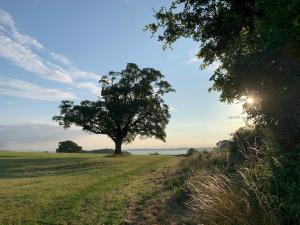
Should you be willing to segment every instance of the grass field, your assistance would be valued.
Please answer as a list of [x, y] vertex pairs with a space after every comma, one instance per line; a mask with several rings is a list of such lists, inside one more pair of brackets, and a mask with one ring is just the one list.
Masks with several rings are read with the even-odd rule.
[[97, 154], [67, 154], [0, 152], [0, 225], [13, 224], [81, 224], [120, 224], [125, 216], [126, 209], [130, 203], [150, 198], [161, 189], [161, 182], [155, 182], [167, 168], [176, 168], [180, 161], [180, 157], [170, 156], [141, 156], [109, 157]]

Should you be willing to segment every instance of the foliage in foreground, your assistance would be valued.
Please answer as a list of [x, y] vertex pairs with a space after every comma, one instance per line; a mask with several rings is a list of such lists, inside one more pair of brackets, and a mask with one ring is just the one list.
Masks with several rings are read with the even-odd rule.
[[292, 225], [300, 223], [300, 177], [299, 154], [295, 151], [291, 153], [288, 159], [280, 150], [268, 149], [264, 149], [266, 155], [254, 163], [244, 163], [236, 168], [228, 166], [227, 159], [227, 152], [218, 150], [210, 152], [194, 154], [188, 163], [193, 170], [193, 172], [187, 182], [187, 188], [190, 198], [187, 205], [191, 210], [188, 221], [192, 224], [200, 224], [215, 225], [219, 224], [230, 225], [283, 225], [290, 224]]
[[280, 148], [272, 132], [259, 126], [248, 126], [238, 129], [233, 135], [233, 145], [230, 152], [239, 150], [243, 156], [243, 161], [240, 162], [238, 169], [244, 180], [252, 190], [256, 190], [257, 192], [256, 196], [260, 204], [263, 204], [276, 214], [281, 224], [295, 224], [299, 223], [300, 207], [299, 202], [300, 204], [300, 167], [299, 163], [300, 157], [299, 146], [289, 150]]
[[187, 187], [190, 194], [190, 199], [187, 204], [191, 210], [190, 219], [195, 224], [219, 225], [217, 224], [232, 225], [238, 224], [241, 225], [264, 225], [277, 224], [272, 221], [274, 216], [269, 216], [262, 207], [255, 202], [252, 195], [250, 195], [251, 190], [245, 184], [242, 178], [238, 172], [228, 167], [226, 157], [227, 153], [215, 151], [195, 156], [194, 162], [198, 162], [198, 167], [190, 178], [187, 183]]
[[210, 80], [214, 81], [211, 90], [221, 91], [221, 101], [233, 102], [235, 100], [242, 100], [246, 96], [250, 96], [256, 100], [254, 105], [245, 104], [244, 108], [250, 118], [254, 119], [256, 123], [267, 125], [272, 129], [283, 149], [294, 149], [300, 142], [300, 91], [300, 28], [299, 17], [300, 0], [245, 0], [241, 1], [231, 0], [220, 0], [216, 1], [206, 0], [191, 1], [183, 0], [173, 0], [169, 7], [163, 7], [155, 13], [155, 22], [146, 26], [153, 34], [158, 33], [158, 40], [168, 47], [181, 38], [190, 38], [199, 43], [200, 47], [198, 57], [202, 59], [204, 67], [217, 61], [217, 68]]
[[216, 165], [211, 166], [211, 160], [217, 160], [217, 156], [209, 154], [203, 160], [203, 153], [195, 162], [199, 160], [201, 164], [208, 164], [209, 168], [202, 168], [198, 175], [194, 175], [190, 187], [194, 201], [190, 205], [195, 211], [195, 221], [206, 224], [300, 224], [300, 207], [299, 203], [300, 171], [299, 159], [300, 141], [300, 44], [299, 40], [300, 34], [299, 11], [300, 1], [275, 0], [247, 0], [243, 1], [221, 0], [217, 1], [205, 0], [197, 1], [173, 0], [169, 8], [163, 7], [155, 13], [155, 22], [145, 27], [154, 34], [158, 33], [158, 40], [168, 47], [181, 38], [190, 38], [199, 43], [200, 47], [197, 56], [203, 60], [203, 68], [217, 61], [218, 66], [210, 80], [214, 82], [211, 90], [221, 91], [221, 101], [232, 102], [236, 100], [242, 100], [246, 97], [252, 97], [254, 104], [244, 104], [244, 108], [249, 118], [257, 125], [272, 130], [273, 140], [264, 140], [265, 144], [259, 148], [248, 146], [248, 141], [253, 142], [253, 135], [256, 130], [241, 129], [236, 134], [244, 135], [242, 140], [238, 136], [234, 137], [235, 153], [241, 153], [240, 157], [235, 157], [236, 167], [227, 167]]

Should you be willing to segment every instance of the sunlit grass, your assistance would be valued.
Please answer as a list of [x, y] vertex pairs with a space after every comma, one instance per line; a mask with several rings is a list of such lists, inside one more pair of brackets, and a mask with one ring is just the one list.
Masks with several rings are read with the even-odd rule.
[[43, 153], [0, 153], [0, 224], [119, 224], [123, 219], [126, 208], [131, 201], [151, 195], [160, 184], [151, 181], [155, 176], [159, 176], [164, 167], [175, 166], [180, 160], [179, 158], [170, 156], [139, 156], [117, 157], [107, 157], [95, 154], [65, 154]]
[[256, 200], [259, 195], [256, 180], [249, 185], [249, 177], [245, 172], [250, 170], [237, 170], [229, 166], [228, 166], [226, 150], [216, 150], [206, 153], [200, 153], [193, 156], [193, 160], [190, 160], [190, 167], [195, 164], [193, 172], [186, 183], [190, 198], [187, 203], [187, 205], [190, 210], [189, 220], [194, 224], [219, 225], [219, 224], [230, 225], [238, 224], [241, 225], [276, 225], [278, 222], [275, 217], [273, 211], [258, 203]]

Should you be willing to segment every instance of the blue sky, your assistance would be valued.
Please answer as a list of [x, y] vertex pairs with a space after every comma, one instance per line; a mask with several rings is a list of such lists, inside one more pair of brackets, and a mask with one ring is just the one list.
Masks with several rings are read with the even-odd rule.
[[175, 87], [176, 93], [169, 94], [165, 99], [171, 107], [171, 119], [167, 129], [167, 143], [151, 139], [147, 140], [137, 140], [124, 148], [193, 147], [203, 147], [214, 146], [218, 140], [228, 138], [230, 133], [243, 124], [243, 120], [229, 118], [241, 116], [241, 104], [227, 105], [218, 101], [219, 93], [208, 93], [208, 89], [211, 84], [209, 80], [213, 70], [213, 66], [203, 71], [199, 70], [200, 61], [194, 56], [198, 48], [198, 44], [186, 39], [180, 40], [169, 50], [163, 51], [160, 43], [147, 32], [143, 31], [144, 25], [153, 22], [153, 9], [171, 3], [163, 0], [149, 1], [144, 0], [64, 1], [54, 0], [50, 1], [34, 0], [23, 1], [9, 0], [0, 2], [0, 101], [1, 105], [0, 118], [0, 149], [27, 150], [54, 150], [60, 140], [71, 139], [77, 142], [86, 149], [113, 147], [113, 143], [106, 137], [97, 135], [83, 133], [76, 127], [66, 131], [59, 127], [51, 120], [52, 116], [58, 113], [57, 107], [62, 99], [72, 99], [76, 102], [86, 99], [95, 100], [98, 89], [97, 81], [101, 75], [105, 74], [112, 70], [118, 71], [126, 67], [126, 63], [132, 62], [137, 64], [141, 67], [152, 67], [161, 71], [169, 82]]

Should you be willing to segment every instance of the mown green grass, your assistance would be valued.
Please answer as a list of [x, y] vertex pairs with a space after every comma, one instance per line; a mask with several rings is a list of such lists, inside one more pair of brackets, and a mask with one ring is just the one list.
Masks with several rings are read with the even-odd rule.
[[168, 167], [176, 167], [181, 159], [173, 156], [142, 156], [108, 157], [96, 154], [70, 154], [2, 152], [0, 155], [0, 224], [20, 224], [24, 225], [29, 224], [90, 224], [120, 224], [125, 216], [124, 214], [129, 203], [135, 201], [145, 198], [146, 199], [158, 190], [162, 184], [153, 181], [157, 177]]

